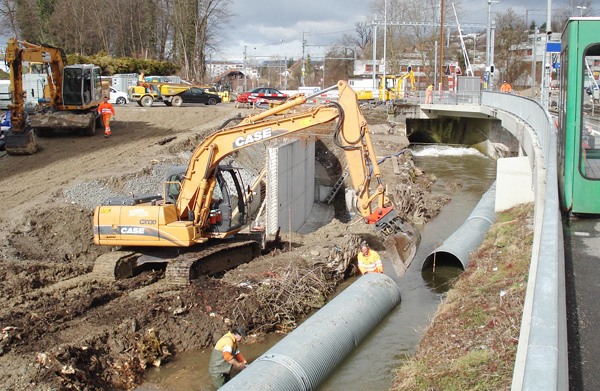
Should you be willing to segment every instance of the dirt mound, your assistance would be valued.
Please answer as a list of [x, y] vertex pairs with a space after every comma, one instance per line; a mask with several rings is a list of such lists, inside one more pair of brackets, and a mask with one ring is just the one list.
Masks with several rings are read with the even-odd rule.
[[48, 208], [34, 208], [27, 213], [24, 220], [17, 223], [10, 231], [8, 237], [8, 244], [4, 250], [5, 256], [10, 256], [22, 260], [33, 260], [49, 262], [89, 262], [106, 250], [93, 245], [92, 214], [91, 210], [62, 204], [55, 204]]

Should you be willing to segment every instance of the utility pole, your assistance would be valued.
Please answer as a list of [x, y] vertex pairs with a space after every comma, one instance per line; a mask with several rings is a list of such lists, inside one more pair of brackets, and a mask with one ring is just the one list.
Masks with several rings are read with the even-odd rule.
[[387, 30], [387, 0], [384, 0], [384, 43], [383, 52], [384, 50], [383, 57], [383, 81], [382, 92], [383, 96], [382, 99], [385, 103], [386, 100], [387, 94], [387, 82], [386, 77], [387, 69], [386, 62], [386, 58]]
[[244, 92], [247, 91], [247, 87], [246, 66], [247, 50], [247, 46], [244, 46], [243, 66], [244, 82]]
[[[280, 39], [280, 59], [279, 61], [281, 65], [281, 61], [283, 58], [282, 45], [283, 39]], [[282, 73], [280, 73], [279, 84], [280, 89], [282, 85]], [[281, 66], [283, 72], [285, 70], [283, 64]]]
[[[495, 67], [494, 64], [494, 57], [495, 35], [495, 31], [496, 27], [495, 25], [495, 21], [492, 21], [491, 30], [491, 34], [490, 55], [490, 67]], [[494, 78], [492, 73], [490, 73], [490, 76], [488, 80], [488, 86], [489, 90], [493, 90], [493, 80]]]
[[284, 57], [284, 90], [287, 90], [287, 57]]
[[441, 41], [440, 50], [440, 58], [439, 79], [439, 83], [442, 88], [443, 88], [443, 62], [444, 54], [443, 56], [444, 50], [443, 51], [444, 33], [444, 26], [445, 0], [441, 0], [441, 10], [440, 37], [440, 43]]
[[373, 45], [372, 66], [372, 92], [376, 91], [377, 90], [376, 81], [376, 58], [377, 36], [377, 25], [373, 23]]
[[[491, 79], [491, 67], [493, 64], [491, 60], [491, 38], [490, 34], [491, 30], [491, 5], [500, 1], [488, 0], [488, 14], [487, 19], [486, 42], [486, 69], [488, 80], [492, 80]], [[488, 81], [487, 86], [487, 90], [491, 89], [489, 81]]]
[[301, 84], [304, 88], [305, 84], [305, 47], [306, 45], [305, 34], [303, 31], [302, 38], [302, 52], [301, 71]]
[[537, 29], [535, 26], [535, 21], [534, 24], [533, 38], [532, 51], [532, 57], [531, 78], [532, 76], [531, 88], [532, 92], [530, 97], [535, 98], [536, 75], [536, 58], [537, 36]]
[[434, 49], [434, 81], [433, 85], [436, 86], [437, 86], [438, 73], [438, 59], [437, 55], [438, 49], [438, 41], [436, 40], [434, 44], [435, 48]]
[[541, 93], [540, 102], [545, 109], [546, 109], [548, 105], [549, 91], [549, 80], [551, 72], [551, 65], [552, 67], [550, 56], [547, 50], [548, 48], [548, 44], [550, 40], [552, 32], [551, 29], [551, 0], [548, 0], [547, 5], [546, 35], [546, 42], [544, 52], [543, 66], [542, 70]]

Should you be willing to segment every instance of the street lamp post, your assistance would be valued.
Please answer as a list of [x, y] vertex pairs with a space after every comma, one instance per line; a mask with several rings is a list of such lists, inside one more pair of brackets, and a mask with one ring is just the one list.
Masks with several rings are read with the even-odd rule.
[[587, 9], [587, 7], [585, 6], [578, 6], [575, 8], [579, 9], [580, 15], [581, 18], [583, 15], [583, 11]]
[[284, 57], [284, 65], [285, 63], [284, 70], [284, 90], [287, 90], [287, 57]]
[[[488, 80], [490, 79], [491, 69], [490, 70], [491, 64], [491, 48], [490, 50], [491, 42], [491, 5], [500, 1], [488, 0], [488, 12], [487, 19], [486, 42], [486, 72], [488, 72]], [[488, 81], [488, 90], [490, 89]]]
[[246, 72], [247, 74], [246, 68], [247, 50], [247, 46], [244, 46], [243, 64], [243, 68], [244, 80], [243, 79], [244, 92], [247, 91], [247, 79]]
[[[283, 39], [280, 39], [280, 65], [283, 70], [283, 66], [281, 66], [281, 59], [283, 58], [282, 45]], [[279, 85], [280, 89], [282, 85], [282, 74], [280, 71], [280, 76]]]

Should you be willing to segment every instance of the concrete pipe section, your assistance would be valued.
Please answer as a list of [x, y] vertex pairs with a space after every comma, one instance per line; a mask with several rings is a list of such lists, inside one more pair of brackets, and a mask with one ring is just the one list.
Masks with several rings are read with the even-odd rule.
[[361, 277], [291, 333], [253, 362], [219, 390], [251, 390], [306, 391], [315, 390], [330, 374], [360, 343], [400, 301], [400, 291], [396, 283], [387, 275], [371, 273]]
[[456, 231], [439, 247], [434, 250], [425, 260], [422, 266], [421, 270], [431, 269], [434, 266], [452, 266], [461, 267], [464, 271], [469, 263], [469, 254], [475, 251], [483, 241], [490, 227], [496, 221], [495, 204], [495, 198], [496, 184], [495, 181], [486, 192], [462, 226]]

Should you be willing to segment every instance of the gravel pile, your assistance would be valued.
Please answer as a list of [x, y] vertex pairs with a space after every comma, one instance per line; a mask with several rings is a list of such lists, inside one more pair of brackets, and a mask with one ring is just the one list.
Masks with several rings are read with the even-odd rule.
[[111, 189], [104, 183], [95, 180], [88, 182], [79, 184], [63, 191], [62, 196], [64, 197], [64, 201], [73, 204], [92, 209], [101, 204], [106, 199], [120, 195], [115, 190]]
[[[163, 190], [163, 183], [166, 177], [168, 170], [175, 165], [187, 162], [184, 155], [175, 162], [159, 162], [145, 168], [139, 172], [134, 174], [130, 174], [120, 178], [112, 177], [104, 181], [93, 180], [88, 182], [78, 184], [70, 188], [63, 190], [61, 199], [68, 203], [92, 209], [101, 204], [106, 200], [110, 198], [131, 194], [137, 195], [148, 194], [162, 194]], [[248, 185], [252, 183], [256, 176], [245, 169], [241, 169], [240, 173], [243, 179], [244, 185]]]
[[117, 178], [113, 177], [105, 181], [101, 181], [95, 180], [78, 184], [70, 188], [64, 190], [62, 193], [63, 200], [68, 203], [77, 205], [92, 209], [101, 204], [107, 199], [132, 193], [136, 195], [143, 194], [162, 194], [162, 185], [168, 170], [174, 165], [172, 163], [160, 162], [135, 174], [126, 176], [122, 178]]

